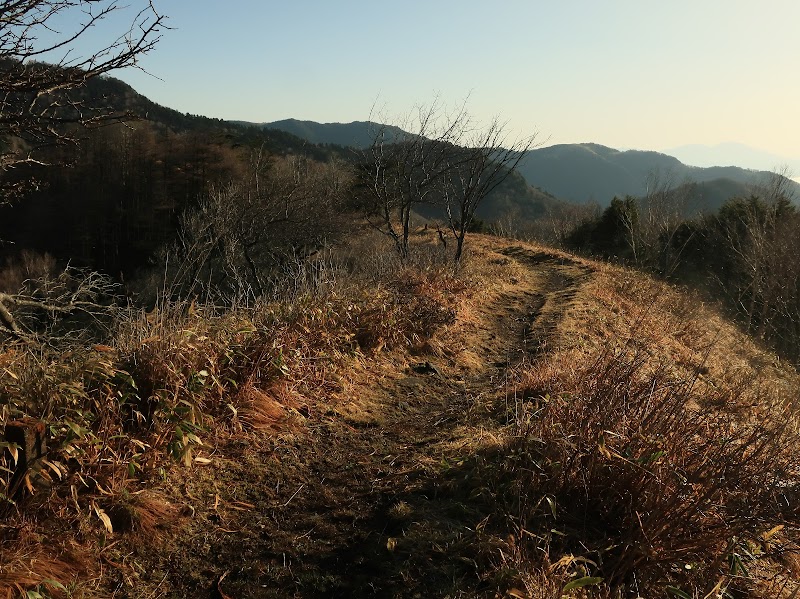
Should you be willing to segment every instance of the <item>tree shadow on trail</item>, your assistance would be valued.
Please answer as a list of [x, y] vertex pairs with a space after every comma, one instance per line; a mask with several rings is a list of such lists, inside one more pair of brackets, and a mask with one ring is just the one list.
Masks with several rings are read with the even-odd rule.
[[306, 597], [394, 597], [495, 596], [514, 582], [514, 571], [503, 567], [503, 556], [513, 552], [513, 547], [507, 540], [511, 531], [491, 494], [481, 483], [481, 466], [497, 456], [474, 456], [456, 464], [442, 464], [440, 472], [421, 486], [395, 495], [384, 493], [370, 516], [360, 523], [358, 534], [349, 543], [319, 556], [307, 556], [302, 571], [296, 571], [296, 595]]

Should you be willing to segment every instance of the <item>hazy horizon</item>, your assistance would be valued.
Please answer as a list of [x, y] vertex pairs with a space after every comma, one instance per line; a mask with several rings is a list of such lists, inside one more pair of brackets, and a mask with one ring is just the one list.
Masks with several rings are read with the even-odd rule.
[[[776, 155], [759, 148], [755, 148], [736, 142], [724, 142], [715, 145], [695, 144], [688, 144], [671, 148], [644, 148], [618, 147], [612, 148], [623, 152], [628, 150], [641, 151], [654, 151], [678, 158], [684, 164], [697, 167], [736, 166], [753, 170], [778, 172], [800, 182], [800, 159]], [[322, 125], [351, 125], [360, 121], [341, 121], [321, 122], [310, 119], [292, 117], [268, 122], [235, 121], [239, 122], [248, 122], [255, 125], [272, 125], [286, 121], [296, 121], [302, 123], [316, 123]], [[561, 144], [598, 144], [592, 140], [569, 142], [543, 143], [532, 149], [542, 149]], [[290, 126], [287, 131], [293, 132]]]

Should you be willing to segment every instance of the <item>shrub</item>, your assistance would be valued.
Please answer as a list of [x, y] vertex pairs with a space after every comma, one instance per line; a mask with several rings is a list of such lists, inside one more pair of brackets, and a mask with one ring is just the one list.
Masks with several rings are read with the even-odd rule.
[[515, 425], [516, 433], [506, 449], [497, 480], [507, 499], [506, 510], [520, 526], [520, 538], [527, 538], [527, 555], [580, 555], [609, 588], [654, 592], [668, 585], [687, 585], [708, 591], [728, 573], [735, 574], [743, 549], [757, 547], [763, 536], [783, 525], [797, 523], [796, 485], [791, 476], [795, 441], [793, 416], [786, 398], [767, 398], [775, 411], [762, 420], [738, 420], [729, 412], [718, 409], [721, 404], [735, 405], [747, 386], [741, 385], [715, 398], [714, 407], [702, 408], [694, 391], [696, 379], [677, 381], [665, 366], [652, 366], [645, 351], [629, 348], [615, 351], [605, 348], [594, 360], [579, 368], [541, 364], [531, 370], [523, 396], [528, 397]]

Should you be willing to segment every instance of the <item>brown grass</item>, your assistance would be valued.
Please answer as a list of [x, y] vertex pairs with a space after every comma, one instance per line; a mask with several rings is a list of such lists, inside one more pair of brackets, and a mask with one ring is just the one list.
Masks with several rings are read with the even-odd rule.
[[123, 493], [99, 502], [102, 509], [106, 512], [115, 533], [133, 533], [142, 541], [152, 544], [162, 537], [162, 532], [178, 519], [178, 508], [154, 492], [142, 490], [134, 493]]
[[587, 574], [604, 579], [596, 593], [624, 591], [650, 596], [672, 585], [703, 596], [720, 583], [720, 588], [754, 589], [759, 585], [742, 579], [736, 565], [773, 564], [778, 556], [792, 561], [791, 551], [747, 550], [775, 526], [796, 527], [800, 522], [796, 499], [795, 449], [798, 438], [795, 396], [797, 376], [761, 352], [712, 311], [675, 290], [634, 273], [609, 267], [590, 283], [564, 325], [558, 350], [519, 370], [512, 392], [518, 400], [516, 419], [495, 474], [495, 492], [518, 527], [528, 561], [574, 554], [588, 560]]
[[[46, 422], [51, 436], [46, 463], [36, 465], [36, 495], [24, 494], [5, 506], [0, 585], [31, 590], [48, 578], [65, 585], [77, 578], [88, 579], [100, 572], [102, 562], [91, 548], [113, 541], [158, 543], [177, 518], [179, 507], [141, 490], [178, 462], [187, 467], [208, 462], [210, 453], [221, 437], [244, 434], [275, 435], [301, 426], [320, 397], [334, 398], [343, 391], [342, 373], [369, 355], [426, 345], [455, 319], [455, 296], [467, 289], [464, 281], [424, 241], [413, 263], [399, 266], [393, 258], [382, 259], [362, 246], [360, 260], [347, 265], [345, 257], [329, 257], [325, 265], [302, 267], [284, 287], [285, 292], [254, 307], [224, 310], [191, 302], [164, 304], [149, 313], [134, 310], [118, 322], [116, 333], [92, 347], [76, 346], [57, 353], [10, 344], [0, 348], [0, 396], [4, 397], [0, 426], [13, 419], [32, 415]], [[56, 552], [54, 540], [66, 536], [75, 536], [75, 550]], [[63, 525], [48, 532], [49, 523], [57, 519]], [[389, 270], [376, 272], [370, 261]], [[27, 530], [25, 538], [13, 531]]]
[[[716, 586], [757, 597], [789, 596], [797, 579], [796, 394], [798, 375], [746, 339], [708, 307], [680, 291], [621, 268], [592, 264], [594, 275], [574, 300], [543, 356], [517, 365], [494, 385], [507, 396], [513, 417], [510, 426], [490, 429], [459, 421], [449, 449], [478, 455], [467, 479], [464, 500], [492, 505], [492, 530], [476, 531], [479, 574], [513, 597], [560, 598], [565, 584], [583, 576], [600, 576], [604, 582], [572, 593], [575, 597], [636, 596], [661, 596], [670, 584], [702, 597]], [[280, 293], [256, 306], [226, 310], [190, 303], [163, 304], [151, 313], [131, 312], [112, 337], [93, 347], [74, 347], [57, 355], [12, 344], [0, 349], [0, 424], [25, 415], [45, 419], [51, 432], [49, 465], [38, 465], [38, 492], [8, 505], [0, 537], [0, 586], [19, 593], [53, 581], [87, 587], [105, 566], [120, 567], [125, 584], [135, 584], [137, 573], [124, 564], [122, 549], [166, 540], [182, 508], [147, 490], [156, 479], [186, 476], [174, 464], [189, 468], [211, 463], [226, 439], [242, 437], [256, 443], [285, 434], [302, 434], [305, 421], [314, 413], [336, 414], [352, 425], [380, 424], [384, 415], [372, 411], [367, 396], [375, 393], [374, 376], [397, 377], [413, 355], [444, 357], [464, 377], [487, 369], [486, 356], [467, 344], [488, 317], [486, 307], [505, 291], [518, 289], [527, 269], [492, 250], [503, 244], [476, 236], [474, 253], [455, 271], [431, 236], [419, 235], [410, 259], [404, 265], [366, 236], [310, 265], [299, 265]], [[395, 520], [425, 520], [400, 500], [389, 510]], [[426, 468], [435, 469], [434, 456], [426, 456]], [[498, 401], [490, 391], [478, 401]], [[474, 409], [481, 416], [498, 411]]]
[[63, 547], [61, 539], [55, 540], [43, 536], [32, 523], [23, 521], [3, 526], [2, 544], [0, 544], [0, 594], [4, 596], [25, 595], [27, 590], [38, 589], [56, 597], [65, 595], [64, 589], [71, 586], [80, 577], [84, 577], [92, 570], [91, 555], [78, 545]]

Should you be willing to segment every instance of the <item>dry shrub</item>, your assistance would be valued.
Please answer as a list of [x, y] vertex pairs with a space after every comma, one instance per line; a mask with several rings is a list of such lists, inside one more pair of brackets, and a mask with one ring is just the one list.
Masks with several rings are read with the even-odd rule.
[[464, 284], [455, 277], [440, 272], [428, 273], [407, 269], [400, 273], [395, 281], [382, 290], [376, 290], [371, 299], [355, 316], [355, 338], [362, 350], [379, 351], [385, 347], [390, 348], [412, 345], [431, 338], [442, 327], [455, 321], [454, 295], [464, 290]]
[[411, 238], [407, 257], [402, 258], [397, 251], [390, 247], [388, 237], [372, 229], [363, 234], [349, 239], [346, 244], [335, 252], [336, 259], [351, 280], [364, 284], [384, 283], [392, 280], [405, 269], [411, 269], [423, 272], [453, 270], [452, 253], [440, 244], [433, 229], [428, 231], [420, 230]]
[[455, 276], [440, 271], [420, 272], [407, 268], [392, 281], [372, 292], [337, 294], [334, 290], [322, 295], [293, 297], [293, 301], [221, 312], [189, 302], [164, 305], [149, 313], [131, 311], [120, 323], [112, 345], [73, 348], [59, 353], [9, 347], [0, 354], [0, 392], [5, 399], [0, 425], [11, 419], [33, 414], [47, 422], [52, 438], [50, 460], [66, 464], [101, 481], [103, 487], [113, 486], [111, 479], [137, 478], [162, 465], [165, 453], [189, 463], [206, 432], [240, 415], [256, 428], [276, 425], [283, 417], [278, 413], [295, 406], [303, 396], [338, 391], [336, 369], [360, 350], [377, 352], [384, 348], [406, 347], [429, 338], [454, 319], [453, 294], [464, 287]]
[[46, 277], [55, 277], [58, 273], [58, 266], [54, 257], [48, 254], [42, 254], [29, 250], [22, 250], [16, 258], [8, 258], [0, 271], [0, 293], [6, 293], [13, 294], [19, 292], [25, 285], [26, 281], [33, 279], [40, 279]]
[[[758, 420], [743, 421], [717, 409], [699, 407], [694, 395], [696, 379], [676, 379], [667, 365], [652, 365], [652, 358], [645, 352], [631, 347], [620, 350], [607, 349], [583, 365], [541, 363], [530, 370], [522, 395], [529, 399], [520, 410], [516, 434], [506, 450], [499, 478], [511, 498], [509, 509], [529, 540], [530, 556], [543, 550], [556, 558], [562, 553], [585, 556], [608, 587], [655, 591], [670, 583], [691, 585], [709, 591], [726, 572], [740, 545], [777, 526], [798, 524], [795, 462], [793, 452], [797, 438], [788, 398], [768, 398], [771, 406], [784, 406]], [[738, 397], [725, 397], [724, 403], [738, 403]], [[732, 396], [745, 387], [728, 390]]]
[[339, 391], [335, 371], [360, 350], [373, 352], [407, 346], [429, 339], [442, 327], [455, 320], [454, 294], [464, 289], [464, 284], [453, 275], [439, 270], [425, 272], [405, 268], [395, 279], [368, 293], [345, 288], [340, 295], [335, 287], [305, 295], [293, 293], [290, 301], [276, 302], [222, 313], [190, 303], [162, 307], [151, 314], [134, 315], [118, 339], [119, 352], [109, 353], [122, 373], [108, 385], [117, 395], [117, 404], [125, 404], [118, 417], [129, 431], [149, 431], [148, 442], [153, 449], [167, 445], [175, 457], [185, 457], [205, 428], [238, 418], [241, 424], [254, 428], [275, 428], [307, 395]]

